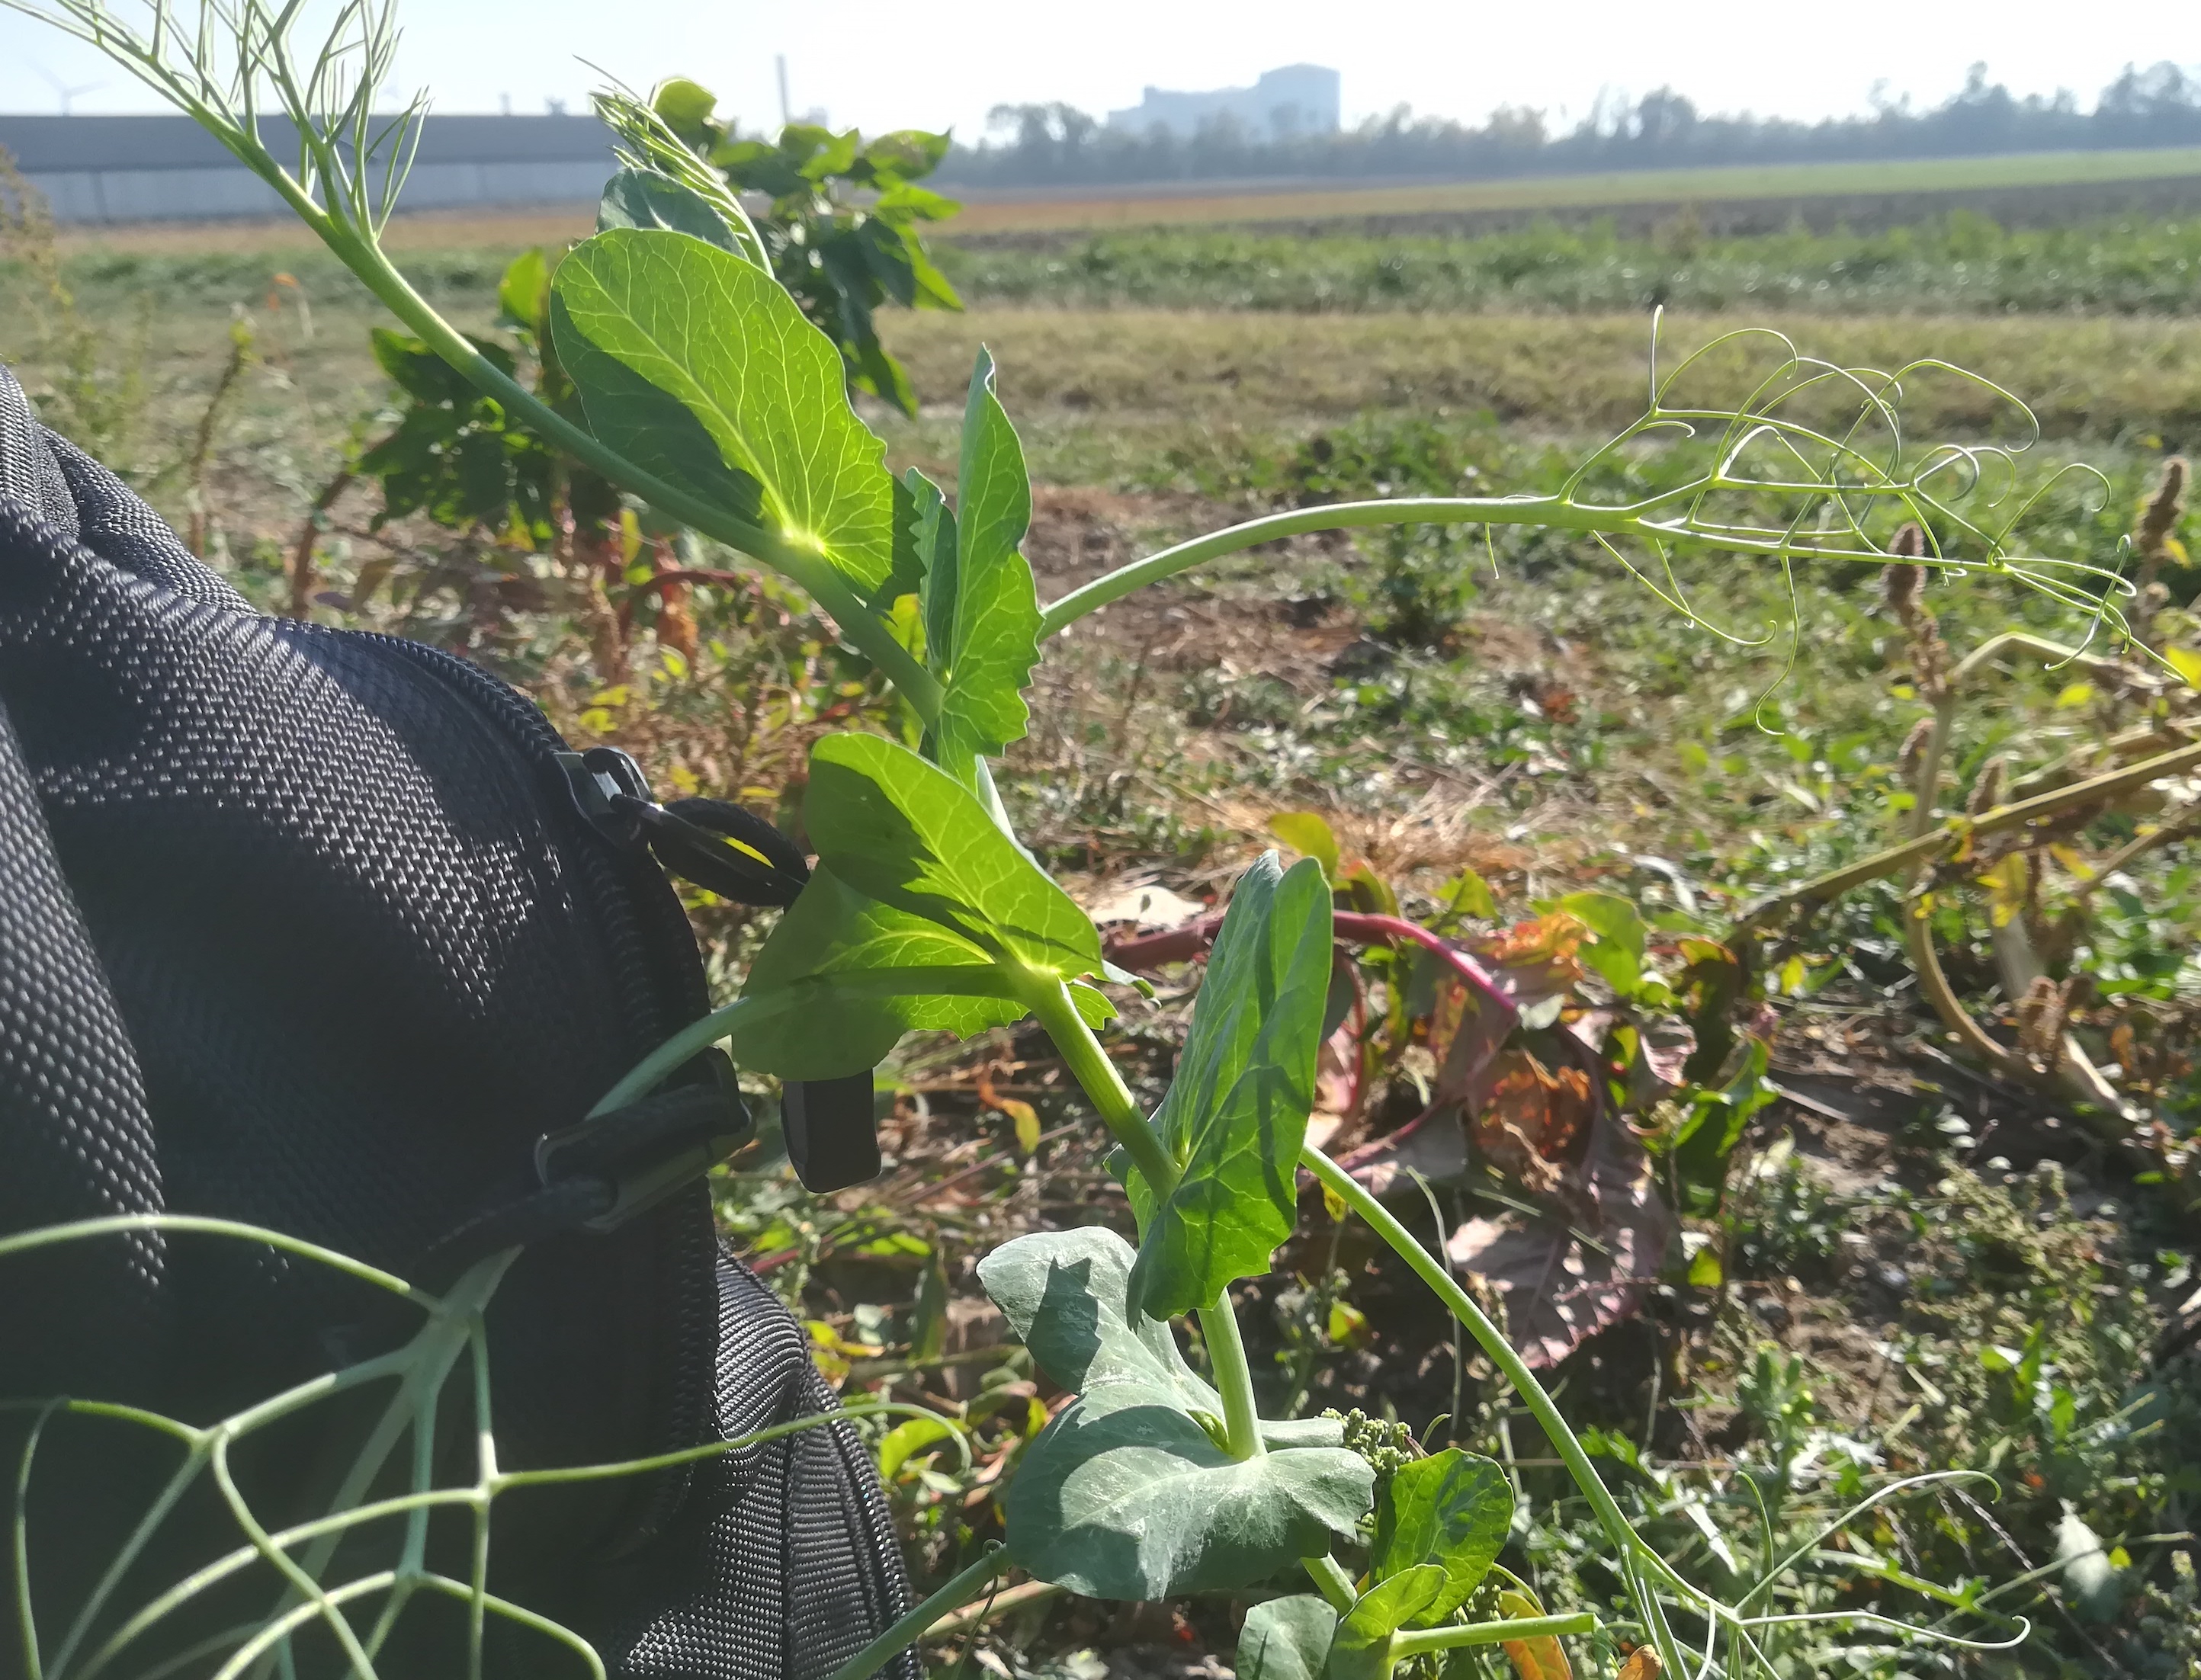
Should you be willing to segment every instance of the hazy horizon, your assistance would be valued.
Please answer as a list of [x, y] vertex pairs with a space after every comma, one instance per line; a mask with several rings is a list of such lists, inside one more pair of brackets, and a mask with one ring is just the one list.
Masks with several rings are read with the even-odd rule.
[[[1706, 110], [1813, 120], [1868, 110], [1875, 97], [1931, 107], [1957, 91], [1974, 61], [2020, 95], [2068, 90], [2086, 107], [2127, 63], [2201, 61], [2191, 8], [2150, 0], [2098, 14], [2083, 35], [2057, 30], [2045, 8], [1978, 8], [1854, 0], [1831, 29], [1818, 17], [1792, 34], [1767, 29], [1762, 9], [1727, 0], [1673, 0], [1658, 9], [1616, 0], [1582, 0], [1564, 15], [1564, 56], [1548, 13], [1406, 2], [1385, 9], [1381, 26], [1341, 32], [1335, 8], [1305, 0], [1188, 8], [1153, 0], [1120, 0], [1088, 26], [1031, 27], [1030, 10], [1000, 0], [947, 0], [914, 29], [907, 7], [853, 0], [827, 13], [733, 3], [706, 13], [672, 0], [630, 0], [614, 9], [577, 0], [416, 0], [399, 12], [405, 32], [395, 86], [427, 89], [442, 112], [543, 111], [553, 99], [578, 112], [599, 79], [584, 60], [638, 87], [677, 73], [704, 81], [751, 127], [778, 120], [775, 56], [786, 55], [793, 110], [819, 108], [837, 126], [949, 128], [975, 142], [996, 103], [1060, 101], [1097, 114], [1137, 102], [1145, 85], [1194, 90], [1248, 84], [1262, 70], [1300, 61], [1341, 71], [1347, 125], [1406, 103], [1418, 113], [1479, 121], [1500, 104], [1541, 108], [1557, 126], [1572, 126], [1604, 96], [1634, 97], [1669, 85]], [[0, 112], [56, 113], [67, 88], [78, 114], [164, 109], [158, 99], [92, 50], [20, 14], [0, 12]]]

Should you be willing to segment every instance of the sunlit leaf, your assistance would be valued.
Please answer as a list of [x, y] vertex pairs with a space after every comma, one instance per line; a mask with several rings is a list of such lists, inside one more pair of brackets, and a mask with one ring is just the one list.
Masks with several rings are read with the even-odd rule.
[[1479, 1586], [1505, 1542], [1514, 1509], [1514, 1494], [1501, 1467], [1488, 1459], [1451, 1448], [1397, 1469], [1378, 1504], [1376, 1536], [1370, 1554], [1370, 1573], [1381, 1581], [1423, 1566], [1438, 1566], [1439, 1584], [1412, 1625], [1431, 1626], [1450, 1614]]
[[890, 1484], [906, 1462], [915, 1455], [953, 1437], [954, 1429], [943, 1420], [932, 1418], [912, 1418], [893, 1427], [881, 1440], [878, 1451], [878, 1472], [881, 1481]]
[[919, 916], [877, 901], [849, 887], [829, 867], [820, 866], [778, 924], [752, 966], [742, 995], [759, 1008], [735, 1027], [730, 1047], [738, 1063], [785, 1079], [826, 1080], [875, 1067], [908, 1030], [930, 1029], [968, 1034], [1022, 1019], [1026, 1007], [1009, 996], [1009, 985], [989, 951]]
[[1594, 938], [1580, 947], [1580, 959], [1597, 973], [1623, 998], [1633, 994], [1640, 983], [1647, 933], [1639, 912], [1628, 900], [1605, 893], [1583, 892], [1568, 895], [1559, 900], [1558, 908], [1590, 929]]
[[[560, 357], [579, 386], [592, 430], [613, 447], [704, 495], [719, 496], [729, 470], [757, 485], [757, 518], [793, 547], [821, 555], [866, 591], [886, 577], [893, 560], [893, 493], [881, 442], [860, 421], [848, 404], [841, 355], [775, 280], [732, 253], [662, 229], [612, 228], [586, 241], [561, 262], [553, 285], [554, 326]], [[714, 447], [721, 471], [696, 474], [691, 445], [668, 451], [650, 436], [667, 419], [665, 396], [686, 411]], [[631, 377], [619, 379], [604, 365], [610, 362]]]
[[1036, 975], [1070, 978], [1104, 971], [1098, 935], [1089, 919], [993, 821], [967, 787], [916, 753], [880, 737], [848, 734], [825, 736], [813, 746], [805, 809], [807, 827], [822, 859], [841, 878], [864, 893], [946, 928], [993, 957]]
[[499, 313], [505, 321], [531, 333], [541, 332], [548, 304], [551, 268], [547, 253], [537, 246], [523, 252], [504, 271], [498, 285]]
[[1379, 1580], [1365, 1591], [1336, 1627], [1331, 1650], [1330, 1680], [1387, 1680], [1391, 1666], [1391, 1636], [1401, 1628], [1427, 1619], [1430, 1608], [1446, 1592], [1446, 1571], [1434, 1565], [1417, 1565]]
[[[1022, 694], [1038, 657], [1040, 613], [1031, 568], [1019, 549], [1031, 518], [1030, 491], [1021, 444], [995, 393], [993, 363], [982, 348], [974, 371], [965, 417], [952, 547], [936, 540], [924, 583], [929, 659], [944, 688], [941, 715], [934, 731], [942, 764], [967, 780], [971, 758], [996, 753], [1026, 732], [1030, 714]], [[920, 503], [919, 545], [926, 542]]]
[[1320, 814], [1311, 811], [1279, 813], [1269, 818], [1268, 828], [1277, 839], [1303, 856], [1314, 859], [1320, 866], [1326, 879], [1335, 883], [1341, 869], [1341, 850], [1332, 827]]

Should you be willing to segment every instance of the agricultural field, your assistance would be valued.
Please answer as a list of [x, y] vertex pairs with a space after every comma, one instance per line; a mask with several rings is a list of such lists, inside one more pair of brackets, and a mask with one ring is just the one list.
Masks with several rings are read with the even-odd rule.
[[[1327, 225], [1302, 238], [1213, 224], [1508, 208], [1482, 190], [1379, 206], [1175, 200], [1123, 231], [1065, 206], [982, 206], [934, 242], [966, 309], [881, 313], [917, 412], [863, 400], [893, 461], [953, 487], [971, 359], [988, 348], [1036, 484], [1027, 553], [1046, 602], [1145, 553], [1237, 520], [1371, 497], [1570, 494], [1605, 506], [1670, 494], [1720, 460], [1719, 420], [1602, 443], [1644, 413], [1655, 347], [1668, 407], [1716, 417], [1782, 381], [1800, 423], [1887, 448], [1898, 392], [1858, 370], [1898, 371], [1905, 447], [1951, 446], [1938, 488], [1973, 533], [2012, 525], [2012, 549], [2121, 572], [2152, 660], [2120, 647], [2080, 574], [1805, 563], [1496, 523], [1299, 533], [1195, 567], [1081, 621], [1042, 668], [998, 779], [1019, 834], [1154, 990], [1123, 995], [1106, 1053], [1142, 1107], [1161, 1096], [1199, 988], [1195, 922], [1267, 847], [1319, 860], [1345, 913], [1434, 928], [1505, 975], [1541, 974], [1547, 1016], [1475, 1114], [1447, 1079], [1460, 1006], [1442, 973], [1374, 940], [1341, 955], [1312, 1126], [1540, 1368], [1629, 1519], [1685, 1573], [1737, 1593], [1783, 1558], [1762, 1614], [1869, 1613], [2011, 1649], [1899, 1644], [1868, 1623], [1800, 1619], [1759, 1630], [1771, 1674], [2201, 1676], [2201, 785], [2192, 765], [2085, 791], [2201, 736], [2201, 580], [2177, 458], [2201, 441], [2201, 216], [2081, 214], [2060, 227], [2007, 228], [1971, 210], [1881, 230], [1718, 234], [1681, 211], [1640, 233], [1592, 220], [1463, 236]], [[654, 587], [643, 528], [607, 571], [555, 540], [418, 507], [390, 516], [361, 458], [404, 406], [367, 334], [386, 322], [336, 264], [287, 235], [47, 239], [14, 231], [0, 339], [56, 425], [119, 466], [260, 605], [454, 647], [530, 691], [573, 740], [633, 752], [658, 782], [798, 819], [808, 749], [829, 729], [906, 732], [899, 704], [789, 585], [729, 578], [726, 552], [679, 537], [683, 588]], [[1071, 1070], [1033, 1026], [908, 1039], [880, 1075], [885, 1177], [825, 1198], [803, 1193], [767, 1132], [717, 1183], [725, 1232], [803, 1319], [841, 1389], [923, 1402], [964, 1427], [880, 1431], [881, 1464], [914, 1571], [937, 1585], [1001, 1531], [1002, 1490], [1062, 1395], [1007, 1333], [974, 1269], [1007, 1237], [1131, 1215]], [[1614, 1613], [1625, 1597], [1593, 1512], [1492, 1364], [1393, 1254], [1311, 1182], [1274, 1268], [1237, 1291], [1258, 1399], [1271, 1418], [1342, 1411], [1498, 1460], [1517, 1500], [1504, 1564], [1550, 1612]], [[1228, 1670], [1246, 1605], [1214, 1598], [1130, 1607], [1021, 1583], [935, 1651], [1001, 1677], [1194, 1676]], [[415, 224], [391, 245], [425, 295], [463, 328], [516, 348], [498, 285], [520, 247], [566, 232], [554, 218], [460, 234]], [[696, 894], [715, 987], [732, 992], [771, 918]], [[2039, 161], [1924, 168], [1902, 191], [2054, 184]], [[1916, 864], [1879, 862], [1934, 810], [1982, 819]], [[1413, 1659], [1430, 1680], [1501, 1675], [1521, 1660], [1474, 1645]], [[1770, 170], [1727, 193], [1852, 192]], [[1640, 180], [1646, 202], [1710, 196], [1710, 183]], [[1583, 1640], [1574, 1672], [1610, 1675], [1623, 1654]], [[1734, 516], [1764, 524], [1785, 503], [1743, 485]], [[2045, 799], [2034, 827], [1995, 828], [1990, 811]], [[1905, 1476], [1981, 1472], [1875, 1502]], [[2065, 159], [2063, 184], [2113, 177]]]
[[1852, 215], [1866, 204], [1899, 206], [1912, 218], [1972, 201], [2012, 207], [2027, 220], [2063, 220], [2105, 198], [2168, 195], [2191, 203], [2201, 181], [2201, 150], [2063, 151], [1960, 159], [1899, 160], [1644, 170], [1462, 182], [1330, 184], [1307, 182], [1269, 184], [1225, 193], [1206, 184], [1150, 190], [1095, 188], [1073, 194], [1039, 189], [999, 190], [967, 206], [960, 229], [977, 235], [1167, 225], [1201, 228], [1238, 224], [1483, 222], [1543, 214], [1703, 205], [1724, 219], [1758, 217], [1776, 204], [1811, 219], [1815, 205]]

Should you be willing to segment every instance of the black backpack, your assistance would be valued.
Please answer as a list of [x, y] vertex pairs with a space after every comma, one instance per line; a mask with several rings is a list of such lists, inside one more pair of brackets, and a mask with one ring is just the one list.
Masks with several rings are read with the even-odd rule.
[[[504, 1468], [620, 1462], [724, 1439], [833, 1408], [798, 1324], [717, 1241], [697, 1167], [744, 1124], [727, 1067], [707, 1056], [567, 1150], [541, 1151], [708, 999], [691, 929], [655, 858], [732, 831], [799, 882], [800, 854], [725, 807], [660, 812], [616, 753], [576, 761], [532, 704], [474, 666], [421, 645], [259, 615], [109, 471], [37, 424], [16, 382], [0, 368], [0, 1236], [106, 1215], [214, 1215], [303, 1238], [435, 1290], [492, 1251], [525, 1244], [487, 1312], [496, 1432]], [[30, 1443], [26, 1576], [47, 1658], [179, 1458], [176, 1444], [129, 1422], [39, 1409], [56, 1395], [148, 1408], [202, 1427], [285, 1387], [397, 1344], [420, 1324], [417, 1310], [308, 1260], [229, 1237], [158, 1232], [109, 1235], [0, 1258], [0, 1501]], [[507, 1494], [495, 1507], [490, 1590], [584, 1634], [615, 1675], [805, 1680], [828, 1674], [907, 1610], [909, 1595], [875, 1473], [851, 1427], [840, 1421], [649, 1475]], [[387, 1393], [317, 1408], [240, 1447], [235, 1474], [268, 1531], [315, 1517]], [[82, 1652], [192, 1570], [244, 1542], [205, 1476], [161, 1525]], [[110, 1674], [134, 1674], [267, 1612], [282, 1583], [265, 1567], [244, 1570], [129, 1645]], [[466, 1606], [422, 1594], [377, 1659], [384, 1675], [463, 1674]], [[584, 1667], [541, 1634], [490, 1621], [487, 1671], [547, 1677]], [[435, 1449], [465, 1482], [474, 1460], [467, 1384], [446, 1395]], [[469, 1530], [458, 1513], [430, 1528], [437, 1566], [464, 1579]], [[0, 1677], [26, 1671], [10, 1589], [0, 1595]], [[346, 1672], [332, 1641], [300, 1636], [301, 1671]], [[386, 1567], [397, 1524], [346, 1542]], [[631, 1191], [668, 1176], [676, 1188], [637, 1213]]]

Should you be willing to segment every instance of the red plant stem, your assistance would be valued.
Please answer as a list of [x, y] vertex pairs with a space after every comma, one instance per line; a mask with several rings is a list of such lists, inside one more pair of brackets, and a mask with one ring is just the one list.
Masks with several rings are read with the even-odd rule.
[[[1503, 1010], [1511, 1027], [1519, 1018], [1516, 1005], [1475, 958], [1440, 935], [1401, 917], [1340, 910], [1332, 917], [1335, 937], [1345, 944], [1396, 945], [1402, 942], [1415, 944], [1432, 952], [1471, 991]], [[1212, 943], [1224, 919], [1218, 915], [1158, 934], [1106, 943], [1107, 957], [1124, 969], [1151, 970], [1170, 963], [1190, 960], [1202, 953]]]

